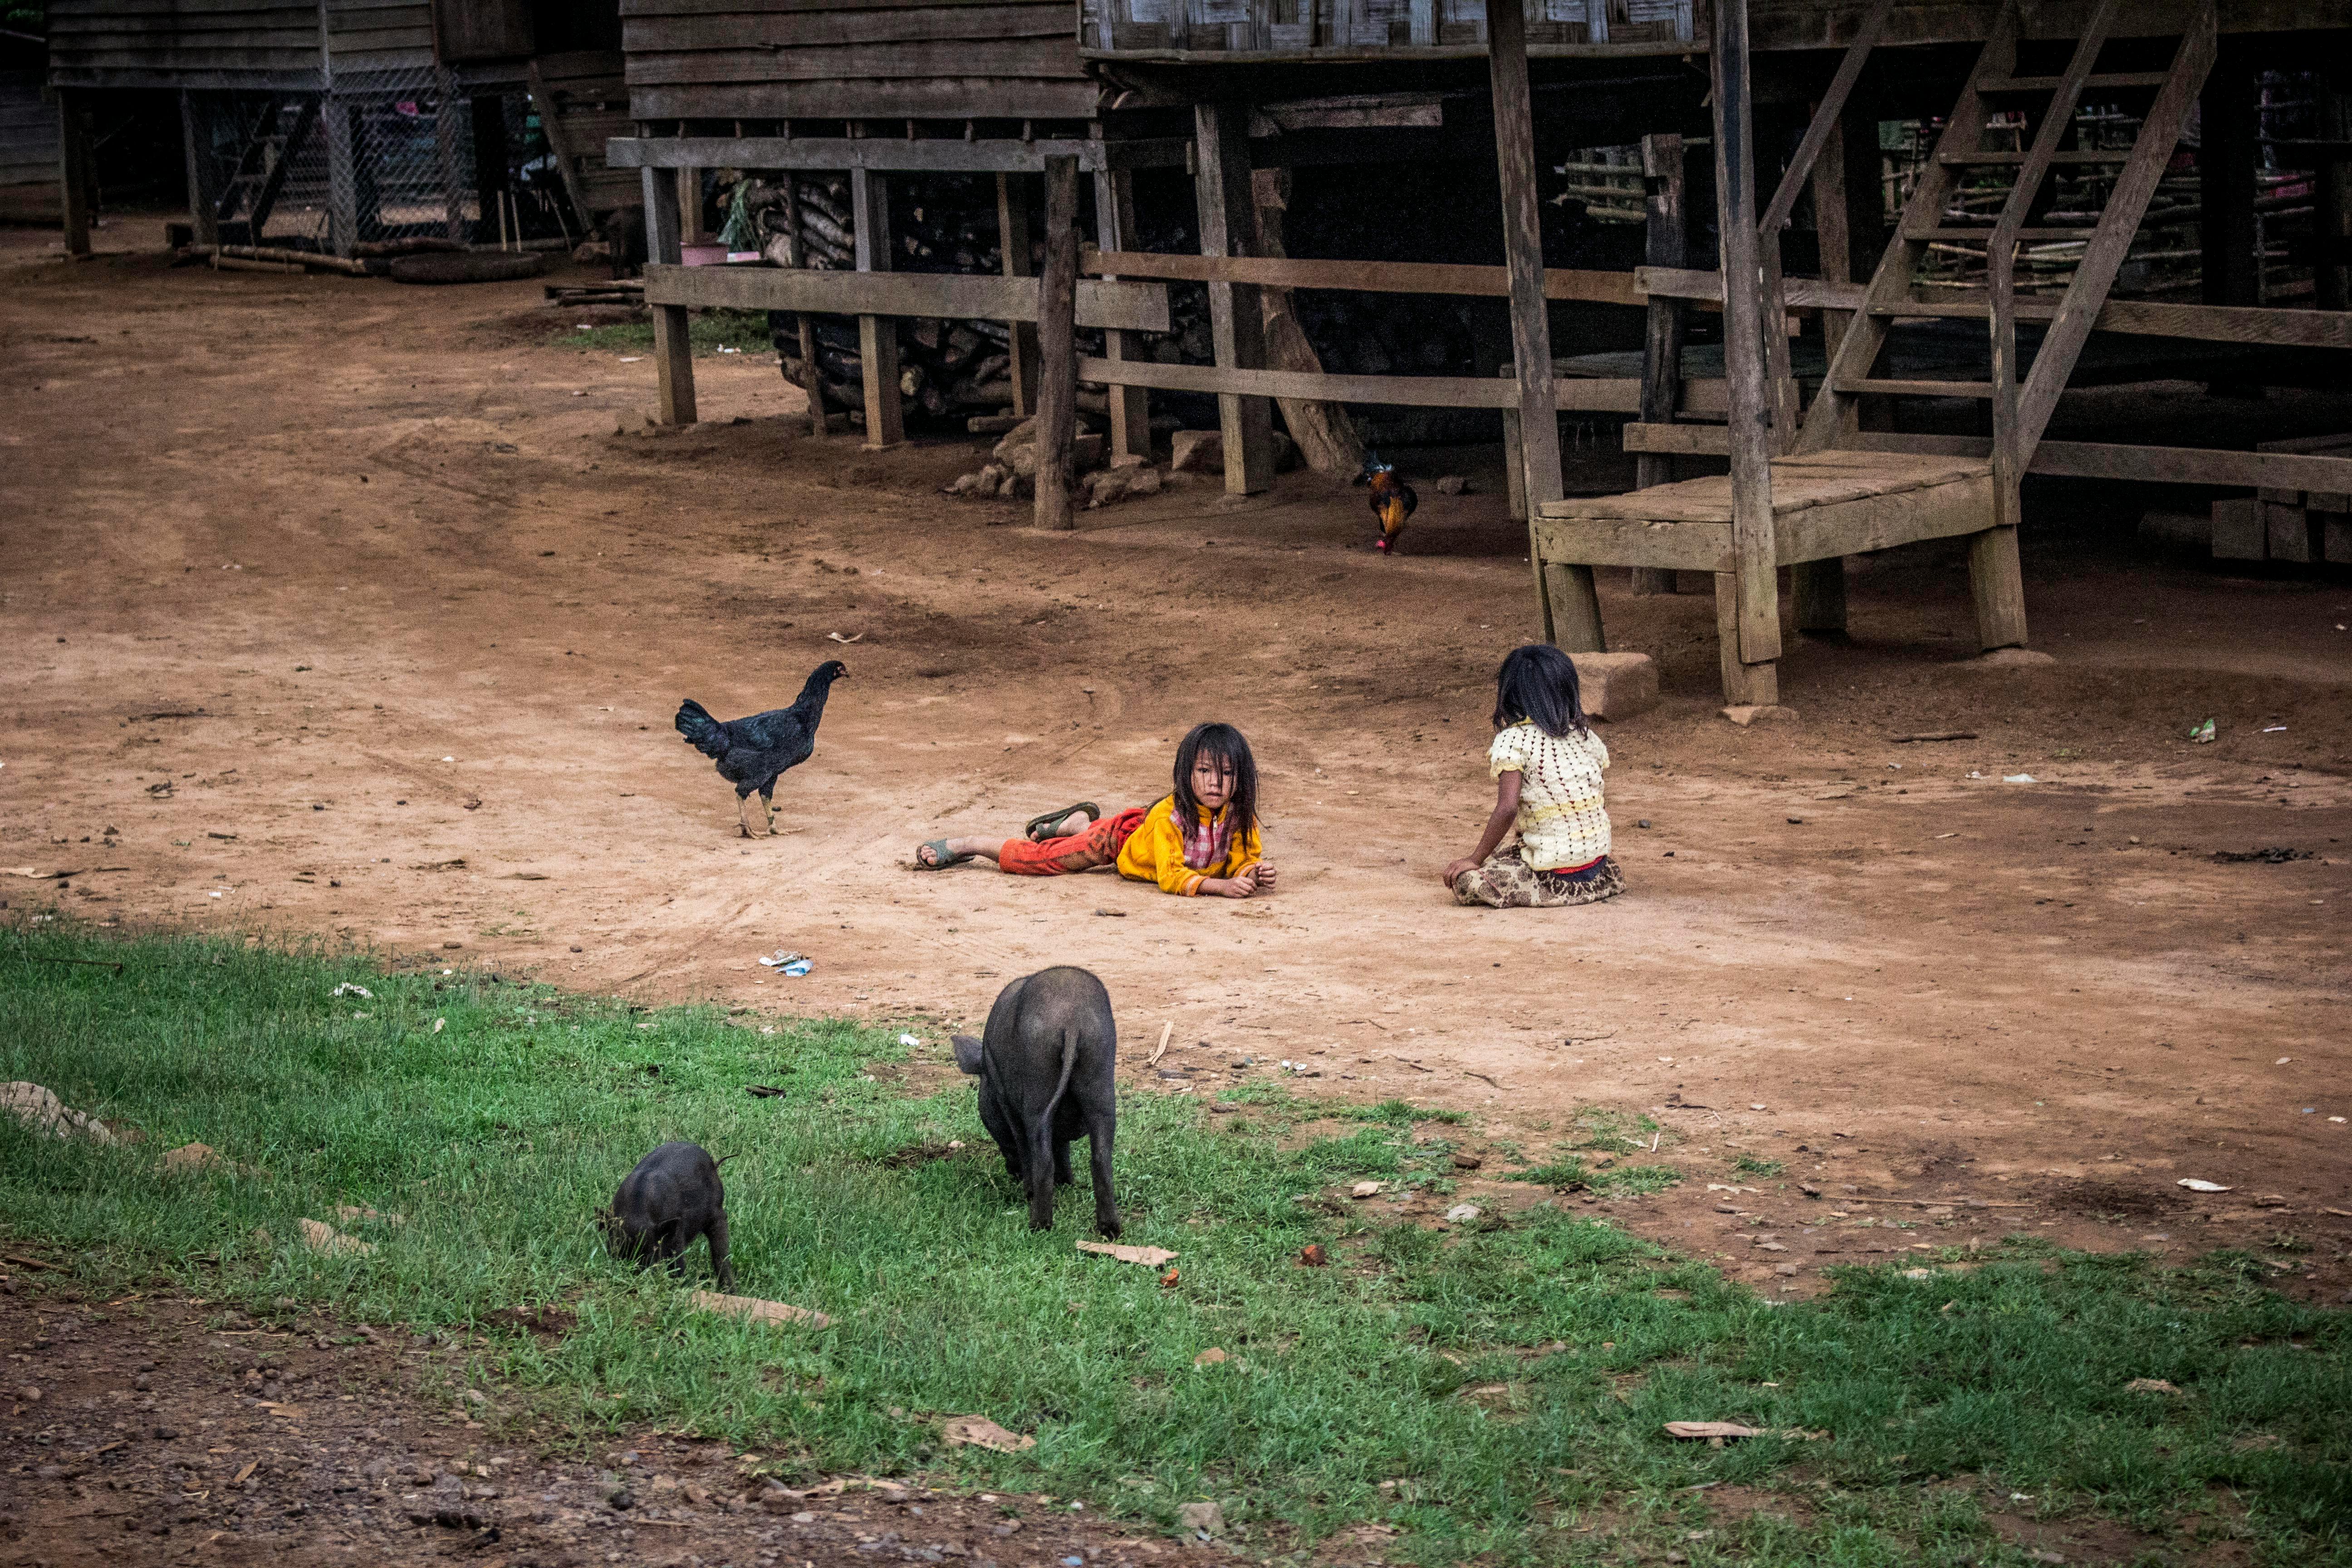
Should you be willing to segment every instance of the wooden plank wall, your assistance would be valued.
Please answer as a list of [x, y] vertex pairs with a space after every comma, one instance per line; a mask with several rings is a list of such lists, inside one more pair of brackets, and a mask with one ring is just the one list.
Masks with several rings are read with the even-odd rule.
[[51, 0], [48, 8], [50, 79], [60, 85], [219, 89], [265, 85], [317, 86], [321, 68], [322, 17], [325, 44], [338, 75], [426, 68], [433, 63], [429, 4], [425, 0]]
[[59, 111], [57, 104], [44, 100], [39, 73], [30, 70], [0, 72], [0, 186], [28, 185], [55, 185], [59, 177]]
[[1094, 113], [1098, 89], [1081, 73], [1074, 8], [1065, 0], [621, 0], [632, 117], [642, 121], [870, 117], [979, 117], [1084, 118]]
[[[1083, 0], [1089, 49], [1227, 51], [1482, 46], [1486, 40], [1486, 0]], [[1529, 44], [1541, 46], [1691, 38], [1692, 0], [1523, 0]], [[1254, 35], [1254, 10], [1265, 13], [1264, 37]]]

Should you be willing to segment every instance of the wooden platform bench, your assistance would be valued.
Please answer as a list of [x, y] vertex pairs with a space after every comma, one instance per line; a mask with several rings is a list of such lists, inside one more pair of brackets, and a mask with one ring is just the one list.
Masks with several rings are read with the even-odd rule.
[[[1623, 494], [1543, 502], [1537, 508], [1533, 531], [1540, 567], [1619, 566], [1714, 574], [1727, 701], [1768, 703], [1778, 700], [1771, 662], [1778, 657], [1778, 566], [1795, 568], [1798, 626], [1810, 632], [1845, 630], [1843, 557], [1927, 540], [1976, 535], [1985, 545], [1971, 552], [1971, 576], [1983, 646], [1994, 647], [2023, 641], [2022, 590], [2016, 573], [2014, 529], [1996, 528], [1994, 480], [1990, 458], [1831, 450], [1770, 460], [1771, 564], [1744, 582], [1731, 477], [1716, 476], [1656, 486]], [[1742, 605], [1774, 627], [1769, 645], [1743, 644]]]

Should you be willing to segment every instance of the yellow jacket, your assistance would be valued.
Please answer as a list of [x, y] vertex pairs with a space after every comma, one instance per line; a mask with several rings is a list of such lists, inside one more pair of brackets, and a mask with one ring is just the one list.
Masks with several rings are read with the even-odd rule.
[[[1260, 835], [1254, 826], [1233, 833], [1222, 862], [1201, 870], [1185, 864], [1183, 834], [1173, 819], [1173, 795], [1163, 798], [1150, 809], [1140, 826], [1126, 839], [1118, 858], [1118, 869], [1124, 878], [1156, 882], [1162, 891], [1187, 896], [1197, 895], [1202, 882], [1209, 878], [1230, 879], [1262, 858]], [[1212, 820], [1204, 811], [1202, 822]]]

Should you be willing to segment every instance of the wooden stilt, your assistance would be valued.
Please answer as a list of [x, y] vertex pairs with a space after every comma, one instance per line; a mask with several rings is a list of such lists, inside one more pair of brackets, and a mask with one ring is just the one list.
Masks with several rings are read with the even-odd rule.
[[86, 257], [91, 254], [92, 145], [89, 113], [79, 90], [61, 89], [58, 92], [60, 137], [59, 177], [65, 246], [70, 257]]
[[[1766, 387], [1759, 279], [1760, 266], [1749, 89], [1747, 0], [1716, 0], [1712, 66], [1718, 218], [1725, 289], [1724, 331], [1733, 508], [1732, 637], [1723, 658], [1727, 674], [1735, 661], [1746, 669], [1736, 684], [1748, 692], [1778, 685], [1771, 666], [1780, 654], [1777, 573], [1777, 534], [1771, 499], [1770, 458], [1773, 438]], [[1717, 574], [1718, 622], [1725, 620], [1725, 574]], [[1734, 681], [1727, 678], [1727, 698], [1735, 702], [1758, 699], [1733, 694]]]
[[2021, 646], [2027, 640], [2024, 593], [2016, 525], [1999, 525], [1969, 537], [1969, 580], [1980, 645], [1985, 649]]
[[1077, 216], [1078, 163], [1074, 155], [1056, 155], [1045, 159], [1045, 258], [1039, 286], [1037, 336], [1039, 375], [1035, 437], [1034, 520], [1040, 529], [1075, 528], [1073, 448], [1076, 406], [1076, 289], [1078, 251]]
[[[807, 310], [794, 311], [798, 352], [806, 384], [804, 391], [811, 435], [821, 437], [829, 433], [830, 422], [824, 380], [820, 370], [813, 318]], [[789, 267], [805, 268], [805, 253], [796, 226], [787, 229], [786, 260]], [[787, 170], [781, 174], [784, 210], [788, 214], [798, 213], [797, 175]]]
[[[697, 415], [687, 307], [657, 304], [652, 307], [657, 384], [656, 419], [666, 426], [695, 423]], [[648, 167], [641, 171], [649, 264], [675, 266], [682, 262], [677, 191], [672, 170]]]
[[445, 67], [436, 69], [436, 95], [434, 123], [437, 171], [442, 183], [444, 232], [448, 240], [462, 243], [467, 238], [464, 203], [467, 183], [459, 156], [461, 100], [457, 75]]
[[[1029, 277], [1036, 275], [1032, 258], [1029, 199], [1025, 174], [1000, 173], [995, 176], [1003, 276]], [[1009, 378], [1013, 400], [1013, 414], [1025, 418], [1037, 413], [1039, 353], [1038, 326], [1033, 322], [1008, 322]]]
[[1848, 629], [1844, 558], [1841, 556], [1803, 563], [1790, 568], [1797, 629], [1807, 633], [1843, 635]]
[[[1773, 705], [1779, 702], [1776, 662], [1745, 662], [1739, 655], [1740, 593], [1737, 573], [1715, 573], [1714, 583], [1719, 648], [1719, 662], [1724, 697], [1727, 705]], [[1718, 0], [1727, 5], [1738, 0]]]
[[702, 180], [700, 168], [682, 167], [677, 170], [677, 195], [678, 226], [682, 244], [700, 244], [708, 242], [702, 220]]
[[[1643, 136], [1641, 145], [1646, 192], [1645, 264], [1654, 267], [1679, 268], [1686, 265], [1684, 146], [1679, 133]], [[1654, 296], [1647, 308], [1640, 413], [1643, 423], [1673, 423], [1680, 391], [1680, 360], [1686, 330], [1686, 303]], [[1637, 458], [1637, 488], [1674, 482], [1674, 459], [1668, 455], [1643, 454]], [[1672, 569], [1632, 568], [1632, 587], [1637, 595], [1674, 594], [1677, 588]]]
[[[1518, 406], [1520, 459], [1528, 510], [1562, 498], [1563, 484], [1544, 276], [1524, 13], [1518, 5], [1497, 4], [1488, 5], [1490, 89], [1496, 133]], [[1530, 562], [1534, 562], [1541, 635], [1569, 651], [1601, 651], [1607, 646], [1591, 566], [1580, 564], [1542, 565], [1530, 533]]]
[[[1507, 510], [1512, 520], [1525, 524], [1530, 522], [1531, 515], [1527, 494], [1524, 454], [1520, 434], [1520, 416], [1517, 408], [1502, 409], [1503, 439], [1502, 443], [1507, 481]], [[1507, 379], [1512, 374], [1507, 366], [1505, 374]]]
[[354, 257], [360, 236], [361, 194], [352, 105], [330, 95], [321, 103], [322, 128], [325, 133], [328, 166], [330, 247], [338, 257]]
[[[498, 238], [500, 211], [509, 185], [510, 169], [502, 99], [496, 95], [487, 94], [472, 98], [470, 117], [475, 156], [475, 188], [478, 201], [472, 240], [477, 244], [487, 244]], [[675, 198], [666, 195], [674, 219], [676, 209]], [[647, 225], [649, 247], [654, 221], [649, 216]], [[290, 140], [285, 157], [290, 159], [294, 149]]]
[[[214, 196], [204, 175], [205, 162], [200, 148], [196, 109], [191, 93], [184, 89], [179, 95], [184, 137], [184, 152], [193, 231], [198, 244], [219, 244], [219, 226]], [[260, 243], [257, 233], [252, 242]]]
[[[1247, 106], [1232, 100], [1195, 104], [1197, 152], [1196, 190], [1202, 256], [1249, 256], [1252, 252], [1255, 224], [1247, 139]], [[1273, 478], [1272, 408], [1267, 398], [1231, 394], [1218, 395], [1226, 492], [1235, 494], [1255, 493], [1270, 487]], [[1253, 285], [1210, 283], [1208, 287], [1214, 359], [1221, 368], [1265, 369], [1265, 337], [1259, 289]]]
[[[1276, 400], [1287, 430], [1298, 446], [1301, 460], [1311, 471], [1355, 474], [1364, 462], [1364, 447], [1342, 403], [1293, 398]], [[1268, 365], [1271, 369], [1320, 374], [1324, 367], [1296, 317], [1290, 289], [1265, 288], [1260, 291]], [[1259, 254], [1270, 258], [1286, 258], [1285, 222], [1291, 192], [1291, 173], [1286, 168], [1255, 169], [1253, 183]]]
[[[865, 447], [876, 451], [904, 441], [898, 328], [896, 318], [861, 315], [858, 320], [866, 421]], [[855, 257], [858, 271], [892, 271], [892, 234], [887, 175], [861, 168], [851, 173], [851, 200], [855, 227]]]
[[[1125, 170], [1102, 169], [1094, 174], [1098, 248], [1107, 251], [1127, 250], [1136, 244], [1132, 173]], [[1140, 387], [1113, 386], [1107, 389], [1112, 460], [1133, 458], [1149, 463], [1151, 454], [1148, 390]], [[1131, 354], [1129, 334], [1122, 329], [1108, 329], [1105, 332], [1105, 358], [1124, 361]]]

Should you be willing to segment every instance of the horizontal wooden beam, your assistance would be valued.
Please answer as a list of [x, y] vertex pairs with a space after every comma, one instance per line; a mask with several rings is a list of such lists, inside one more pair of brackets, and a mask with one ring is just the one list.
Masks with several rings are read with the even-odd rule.
[[[2095, 331], [2283, 347], [2352, 348], [2352, 312], [2200, 305], [2109, 300], [2095, 321]], [[1722, 295], [1721, 274], [1711, 270], [1643, 267], [1633, 272], [1635, 287], [1646, 295], [1720, 304]], [[1858, 310], [1865, 306], [1866, 287], [1793, 278], [1785, 281], [1788, 306], [1793, 310]], [[1980, 297], [1922, 302], [1922, 315], [1985, 318], [1990, 309]], [[2020, 300], [2021, 320], [2055, 313], [2056, 301]], [[1906, 309], [1897, 306], [1883, 313], [1902, 317]]]
[[606, 161], [613, 168], [702, 168], [723, 167], [831, 172], [862, 169], [877, 172], [993, 173], [1042, 172], [1047, 157], [1076, 156], [1083, 171], [1182, 166], [1188, 142], [1173, 138], [1114, 141], [1088, 139], [1040, 140], [937, 138], [908, 140], [901, 138], [622, 137], [606, 142]]
[[[2027, 471], [2042, 475], [2216, 486], [2336, 491], [2352, 489], [2352, 458], [2303, 454], [2044, 440], [2039, 444]], [[1723, 425], [1630, 423], [1624, 426], [1624, 448], [1627, 452], [1668, 455], [1726, 456], [1728, 449], [1727, 428]], [[1990, 439], [1958, 436], [1907, 436], [1864, 432], [1847, 437], [1842, 445], [1858, 450], [1936, 456], [1986, 457], [1991, 453]]]
[[[965, 318], [1034, 322], [1038, 318], [1038, 279], [976, 274], [824, 271], [755, 266], [701, 267], [655, 265], [645, 268], [645, 300], [650, 305], [789, 310], [845, 315]], [[1160, 332], [1171, 330], [1166, 289], [1152, 282], [1080, 280], [1076, 294], [1076, 321], [1081, 326]]]
[[[1133, 386], [1213, 395], [1223, 394], [1313, 401], [1465, 408], [1517, 408], [1517, 382], [1504, 378], [1443, 376], [1373, 376], [1239, 369], [1208, 365], [1081, 358], [1077, 378], [1084, 384]], [[1568, 413], [1637, 413], [1641, 400], [1638, 378], [1561, 378], [1555, 380], [1555, 408]], [[1685, 411], [1720, 417], [1727, 410], [1723, 382], [1718, 378], [1685, 383]]]
[[[1507, 298], [1507, 269], [1496, 266], [1235, 257], [1207, 257], [1141, 252], [1101, 252], [1089, 248], [1081, 255], [1081, 272], [1094, 275], [1256, 285], [1264, 287]], [[1641, 306], [1647, 302], [1633, 273], [1561, 269], [1546, 270], [1546, 299]]]

